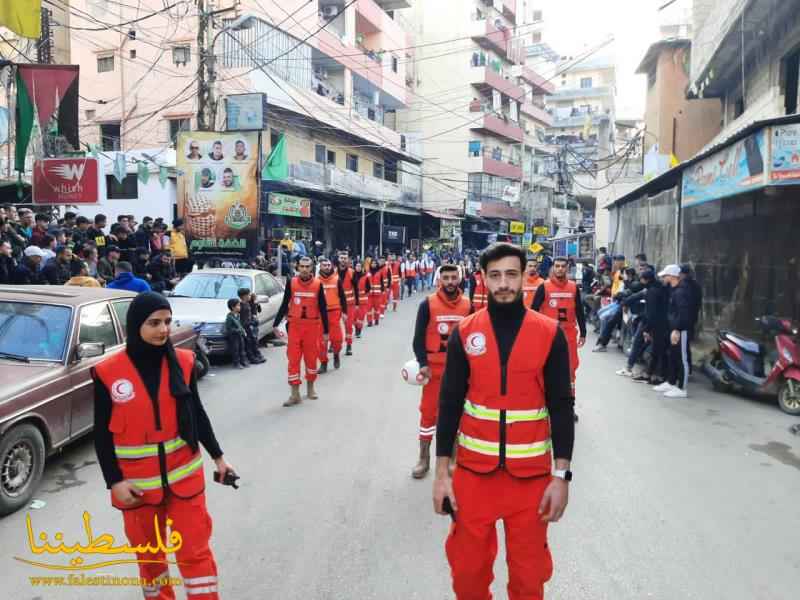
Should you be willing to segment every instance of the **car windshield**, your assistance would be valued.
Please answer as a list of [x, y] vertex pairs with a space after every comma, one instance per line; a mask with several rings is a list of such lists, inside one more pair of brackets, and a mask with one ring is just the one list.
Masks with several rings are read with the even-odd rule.
[[66, 341], [69, 333], [71, 320], [71, 311], [69, 307], [33, 303], [2, 301], [0, 305], [0, 359], [4, 356], [16, 356], [33, 359], [62, 361]]
[[192, 273], [185, 277], [173, 290], [173, 295], [207, 299], [226, 299], [237, 297], [237, 293], [240, 288], [252, 288], [251, 279], [246, 276], [226, 274], [214, 274]]

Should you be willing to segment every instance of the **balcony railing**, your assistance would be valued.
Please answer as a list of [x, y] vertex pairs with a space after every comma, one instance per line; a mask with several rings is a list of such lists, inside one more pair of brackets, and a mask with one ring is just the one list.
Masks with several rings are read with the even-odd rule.
[[518, 158], [508, 157], [504, 159], [502, 150], [498, 148], [492, 150], [484, 148], [482, 151], [470, 154], [470, 166], [469, 171], [474, 173], [479, 172], [514, 180], [518, 180], [522, 178], [523, 170]]
[[498, 116], [485, 112], [483, 118], [472, 125], [471, 129], [485, 132], [512, 142], [521, 143], [524, 138], [524, 131], [520, 125], [506, 116]]
[[548, 127], [553, 126], [554, 119], [552, 115], [545, 109], [528, 102], [523, 102], [521, 106], [520, 112], [538, 121]]
[[471, 25], [471, 37], [481, 46], [493, 49], [504, 57], [507, 57], [508, 45], [511, 34], [510, 29], [498, 29], [489, 19], [474, 20]]
[[330, 164], [323, 164], [315, 162], [303, 161], [289, 165], [289, 183], [295, 186], [312, 190], [338, 193], [366, 199], [378, 200], [413, 207], [419, 207], [420, 203], [419, 190], [367, 175], [340, 169]]
[[533, 70], [525, 66], [515, 66], [513, 73], [535, 88], [535, 93], [545, 95], [553, 94], [555, 91], [555, 85]]
[[518, 86], [512, 81], [504, 77], [493, 68], [488, 66], [473, 66], [471, 70], [470, 84], [482, 87], [490, 87], [504, 94], [513, 100], [518, 101], [524, 98], [525, 92], [522, 88]]

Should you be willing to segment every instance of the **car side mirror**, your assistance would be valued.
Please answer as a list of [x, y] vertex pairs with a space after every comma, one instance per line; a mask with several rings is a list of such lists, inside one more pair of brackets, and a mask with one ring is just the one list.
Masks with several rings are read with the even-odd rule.
[[256, 302], [261, 303], [265, 302], [269, 302], [270, 298], [270, 296], [261, 294], [257, 295], [256, 296]]
[[105, 353], [105, 344], [101, 342], [86, 342], [78, 345], [76, 355], [78, 360], [79, 360], [101, 356]]

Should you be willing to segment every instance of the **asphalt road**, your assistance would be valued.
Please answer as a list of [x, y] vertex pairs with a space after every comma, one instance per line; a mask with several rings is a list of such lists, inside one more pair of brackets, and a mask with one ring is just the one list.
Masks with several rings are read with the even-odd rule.
[[[221, 597], [293, 600], [441, 600], [452, 598], [443, 546], [449, 520], [432, 514], [430, 479], [415, 482], [409, 476], [416, 457], [418, 388], [410, 387], [399, 378], [400, 365], [411, 357], [410, 340], [417, 297], [377, 328], [368, 330], [340, 371], [320, 378], [320, 399], [289, 410], [280, 406], [287, 394], [284, 349], [267, 348], [268, 363], [241, 372], [217, 365], [199, 387], [226, 455], [243, 477], [239, 491], [209, 484], [208, 502], [214, 521], [213, 546], [221, 573]], [[800, 439], [787, 432], [794, 421], [768, 402], [714, 393], [698, 374], [688, 400], [666, 400], [645, 387], [613, 375], [623, 362], [619, 353], [593, 354], [585, 347], [578, 379], [578, 426], [571, 502], [564, 520], [550, 529], [556, 570], [547, 597], [564, 600], [682, 599], [783, 600], [797, 597], [800, 578], [800, 510]], [[29, 511], [35, 531], [62, 532], [66, 542], [83, 540], [81, 514], [90, 511], [95, 532], [109, 532], [124, 540], [120, 516], [109, 504], [90, 439], [71, 446], [48, 464], [45, 481], [36, 495], [46, 506]], [[33, 587], [28, 577], [54, 574], [16, 562], [13, 557], [34, 558], [28, 549], [24, 511], [0, 520], [0, 597], [18, 600], [141, 598], [138, 588]], [[506, 599], [503, 554], [497, 560], [496, 598]], [[135, 576], [135, 567], [112, 567], [102, 573]], [[205, 467], [210, 481], [211, 461]]]

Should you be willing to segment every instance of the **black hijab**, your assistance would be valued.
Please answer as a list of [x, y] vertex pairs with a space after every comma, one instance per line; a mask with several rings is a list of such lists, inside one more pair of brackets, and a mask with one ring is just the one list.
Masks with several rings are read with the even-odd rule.
[[171, 307], [166, 297], [156, 292], [144, 292], [136, 296], [129, 307], [126, 320], [127, 336], [126, 351], [148, 389], [153, 401], [157, 400], [162, 364], [165, 357], [168, 365], [170, 391], [176, 399], [187, 396], [191, 396], [191, 391], [185, 382], [184, 375], [171, 340], [159, 347], [146, 342], [141, 338], [140, 331], [142, 325], [154, 312], [164, 309], [171, 311]]

